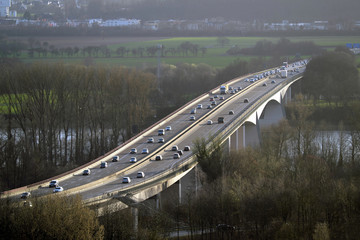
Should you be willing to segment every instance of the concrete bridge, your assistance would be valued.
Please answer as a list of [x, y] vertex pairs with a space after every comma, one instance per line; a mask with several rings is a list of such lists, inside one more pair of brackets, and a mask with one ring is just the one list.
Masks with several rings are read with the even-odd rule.
[[[232, 94], [219, 95], [219, 87], [198, 97], [120, 146], [108, 153], [83, 166], [53, 178], [59, 180], [65, 191], [59, 194], [68, 195], [81, 194], [84, 202], [88, 205], [96, 206], [101, 213], [102, 207], [112, 205], [118, 208], [135, 205], [148, 199], [154, 199], [155, 205], [159, 207], [161, 200], [160, 196], [162, 192], [175, 195], [180, 203], [188, 187], [197, 188], [196, 167], [197, 163], [192, 151], [194, 140], [201, 138], [209, 141], [213, 138], [217, 138], [231, 150], [237, 150], [244, 147], [258, 145], [261, 140], [260, 135], [261, 129], [277, 122], [285, 116], [284, 105], [291, 97], [291, 85], [302, 78], [306, 62], [294, 63], [294, 67], [287, 69], [289, 74], [286, 78], [282, 78], [276, 74], [270, 74], [273, 69], [263, 71], [234, 79], [226, 83], [234, 89], [240, 89]], [[5, 192], [1, 196], [18, 199], [22, 192], [31, 191], [33, 196], [41, 196], [53, 193], [48, 180]], [[190, 151], [184, 151], [182, 157], [174, 160], [172, 146], [178, 146], [181, 150], [186, 146], [190, 146]], [[129, 154], [131, 148], [141, 149], [145, 148], [149, 149], [149, 154]], [[164, 129], [171, 125], [171, 131], [165, 131], [165, 136], [158, 136], [158, 129]], [[82, 175], [83, 169], [91, 169], [91, 176]], [[130, 177], [132, 183], [122, 184], [123, 177]], [[139, 171], [146, 173], [144, 178], [135, 177]], [[108, 162], [108, 168], [99, 167], [102, 161]], [[129, 159], [133, 156], [137, 157], [137, 163], [130, 163]], [[162, 155], [163, 161], [154, 160], [156, 155]], [[112, 159], [115, 156], [119, 156], [119, 161], [113, 163]], [[165, 143], [157, 143], [158, 138], [164, 138]], [[218, 122], [219, 117], [224, 119], [223, 123]], [[147, 141], [153, 137], [154, 142]], [[196, 113], [190, 113], [195, 109]], [[225, 97], [221, 101], [220, 97]], [[207, 108], [208, 104], [212, 108]]]

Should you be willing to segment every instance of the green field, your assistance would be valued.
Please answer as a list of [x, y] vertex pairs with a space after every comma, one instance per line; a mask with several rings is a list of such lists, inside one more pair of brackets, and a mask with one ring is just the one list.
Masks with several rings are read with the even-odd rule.
[[[200, 48], [205, 46], [207, 50], [203, 57], [200, 52], [197, 57], [190, 55], [184, 57], [182, 56], [171, 56], [169, 55], [161, 58], [161, 63], [166, 64], [188, 63], [195, 64], [204, 63], [217, 68], [222, 68], [228, 65], [236, 59], [247, 60], [255, 56], [229, 56], [225, 53], [230, 47], [236, 45], [242, 48], [252, 47], [259, 41], [266, 39], [275, 43], [281, 38], [279, 37], [228, 37], [230, 43], [226, 46], [219, 46], [217, 42], [217, 37], [181, 37], [173, 38], [139, 42], [132, 42], [110, 45], [107, 47], [112, 51], [111, 58], [98, 57], [94, 57], [91, 59], [92, 63], [108, 66], [120, 66], [120, 65], [139, 68], [141, 69], [152, 66], [156, 66], [158, 58], [145, 56], [143, 57], [135, 57], [130, 53], [124, 57], [120, 57], [115, 54], [116, 49], [119, 47], [123, 47], [130, 49], [141, 47], [144, 48], [161, 44], [168, 48], [177, 47], [182, 43], [188, 41], [194, 44], [198, 44]], [[346, 43], [360, 43], [360, 37], [356, 36], [305, 36], [301, 37], [287, 37], [291, 42], [310, 41], [328, 50], [332, 50], [337, 46], [345, 46]], [[26, 62], [40, 61], [53, 62], [57, 62], [61, 61], [69, 64], [84, 63], [84, 57], [80, 56], [81, 55], [68, 58], [67, 56], [54, 58], [48, 56], [47, 58], [38, 57], [36, 53], [34, 59], [24, 55], [21, 58]], [[356, 57], [357, 64], [360, 64], [360, 57]]]

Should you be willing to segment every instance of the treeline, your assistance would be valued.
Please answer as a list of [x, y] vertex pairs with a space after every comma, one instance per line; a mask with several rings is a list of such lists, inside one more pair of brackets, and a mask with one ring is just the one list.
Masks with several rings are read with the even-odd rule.
[[238, 46], [235, 46], [229, 49], [227, 52], [230, 55], [238, 55], [242, 54], [244, 55], [267, 56], [271, 56], [294, 55], [298, 54], [307, 55], [314, 55], [322, 53], [324, 51], [321, 47], [316, 45], [311, 41], [299, 42], [292, 42], [286, 38], [282, 38], [275, 44], [268, 40], [263, 40], [256, 43], [254, 47], [248, 48], [242, 48]]
[[0, 78], [1, 93], [0, 98], [2, 119], [1, 124], [0, 153], [1, 189], [7, 189], [35, 182], [57, 174], [57, 168], [68, 169], [96, 158], [117, 146], [145, 127], [147, 118], [151, 115], [150, 102], [151, 94], [155, 89], [155, 75], [125, 68], [116, 68], [108, 69], [100, 67], [90, 67], [38, 64], [30, 66], [20, 65], [2, 69], [2, 74]]
[[179, 56], [187, 57], [190, 56], [204, 56], [207, 51], [207, 47], [201, 47], [197, 44], [194, 44], [188, 41], [182, 42], [179, 46], [173, 47], [166, 47], [165, 45], [130, 48], [123, 47], [119, 47], [114, 51], [109, 48], [105, 45], [97, 46], [88, 46], [81, 48], [76, 46], [70, 47], [59, 48], [46, 42], [41, 42], [33, 38], [29, 38], [27, 43], [16, 41], [11, 41], [3, 37], [0, 41], [0, 57], [5, 58], [10, 57], [17, 58], [26, 56], [30, 58], [39, 58], [54, 57], [58, 58], [83, 57], [101, 57], [105, 58], [116, 57], [157, 57], [159, 54], [161, 57], [172, 56], [170, 57]]

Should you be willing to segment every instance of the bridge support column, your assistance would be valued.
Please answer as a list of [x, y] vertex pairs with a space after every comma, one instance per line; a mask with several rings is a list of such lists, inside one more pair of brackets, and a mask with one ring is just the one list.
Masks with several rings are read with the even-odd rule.
[[181, 183], [181, 179], [179, 179], [177, 183], [178, 183], [178, 188], [179, 200], [179, 204], [183, 203], [182, 202], [182, 192]]
[[239, 134], [238, 128], [229, 138], [229, 154], [232, 151], [238, 151], [239, 149], [239, 138], [238, 134]]
[[289, 87], [286, 92], [285, 96], [284, 100], [285, 98], [285, 104], [286, 104], [291, 101], [292, 95], [291, 87]]
[[156, 205], [156, 209], [160, 209], [161, 205], [161, 192], [159, 193], [155, 196]]
[[255, 146], [260, 144], [260, 133], [259, 124], [255, 125], [250, 123], [245, 123], [243, 126], [243, 144], [244, 148], [250, 146]]
[[131, 211], [133, 219], [133, 229], [136, 236], [137, 238], [138, 226], [138, 208], [136, 207], [131, 207]]

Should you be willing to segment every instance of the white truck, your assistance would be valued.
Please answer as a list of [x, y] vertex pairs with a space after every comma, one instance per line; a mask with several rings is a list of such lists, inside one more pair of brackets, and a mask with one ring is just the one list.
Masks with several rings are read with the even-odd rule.
[[287, 78], [287, 70], [281, 70], [280, 73], [281, 78]]
[[226, 94], [228, 90], [228, 85], [224, 85], [220, 86], [220, 94]]

